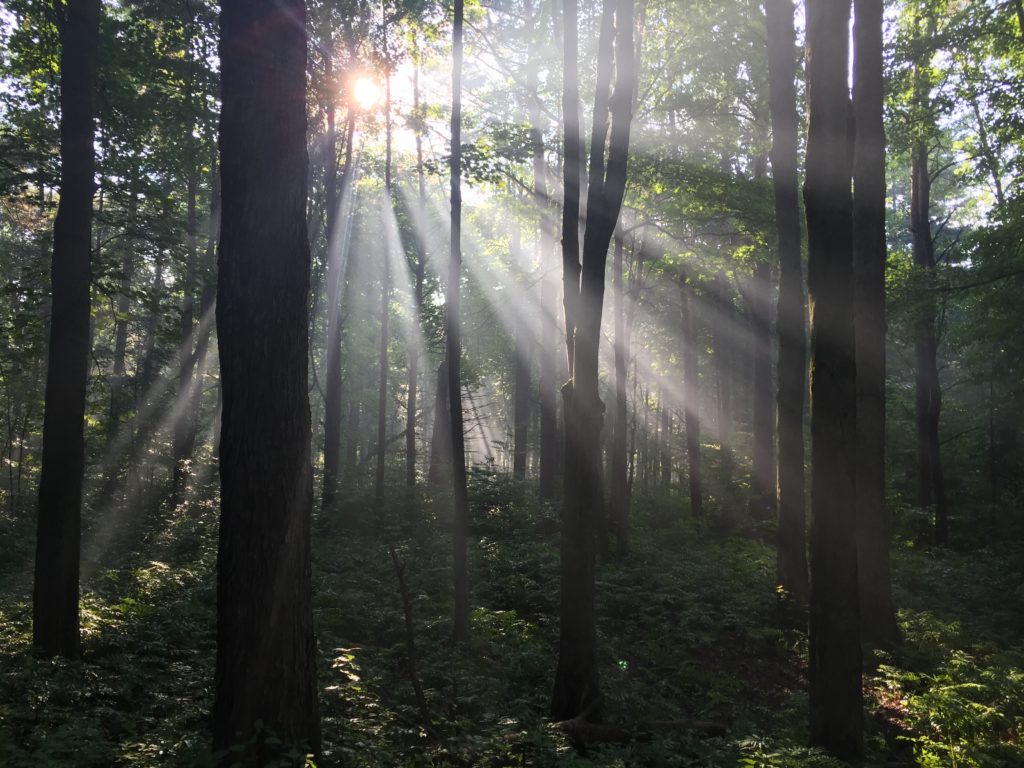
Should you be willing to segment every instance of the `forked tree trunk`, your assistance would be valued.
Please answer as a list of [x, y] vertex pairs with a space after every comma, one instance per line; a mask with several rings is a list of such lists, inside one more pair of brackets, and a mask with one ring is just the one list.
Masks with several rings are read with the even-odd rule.
[[60, 71], [60, 135], [61, 175], [60, 198], [55, 221], [51, 273], [51, 312], [40, 485], [33, 602], [33, 648], [43, 655], [76, 658], [80, 655], [79, 609], [79, 578], [82, 486], [84, 467], [84, 418], [90, 339], [90, 286], [92, 211], [95, 159], [93, 146], [100, 0], [78, 0], [59, 10], [61, 48]]
[[804, 195], [808, 227], [812, 365], [811, 394], [812, 475], [810, 549], [809, 694], [811, 743], [844, 760], [857, 760], [863, 751], [863, 723], [855, 513], [856, 409], [856, 376], [854, 343], [851, 169], [853, 133], [847, 78], [850, 0], [809, 0], [807, 7], [807, 54], [809, 127]]
[[885, 505], [885, 422], [886, 321], [885, 317], [886, 215], [883, 53], [883, 0], [855, 0], [853, 104], [856, 133], [854, 160], [853, 236], [857, 387], [857, 431], [856, 504], [859, 594], [862, 638], [872, 644], [892, 649], [900, 640], [892, 601], [889, 547], [889, 528]]
[[[560, 547], [560, 621], [559, 654], [551, 707], [552, 718], [560, 721], [582, 715], [599, 719], [601, 707], [597, 654], [595, 591], [596, 527], [602, 517], [601, 438], [603, 408], [598, 389], [598, 362], [607, 252], [618, 219], [625, 190], [633, 93], [635, 86], [632, 0], [605, 0], [598, 46], [598, 66], [589, 173], [589, 189], [582, 266], [569, 230], [578, 227], [578, 212], [567, 183], [563, 231], [563, 258], [569, 380], [563, 388], [566, 444], [565, 480]], [[576, 6], [573, 0], [564, 3], [566, 115], [566, 158], [572, 158], [579, 132], [571, 139], [570, 115], [576, 110]], [[613, 68], [615, 72], [614, 90], [610, 89]]]
[[806, 318], [801, 249], [801, 227], [798, 184], [798, 121], [796, 103], [796, 77], [794, 8], [792, 0], [765, 0], [772, 134], [771, 156], [779, 259], [779, 296], [777, 310], [778, 361], [777, 423], [778, 441], [778, 514], [777, 579], [780, 586], [802, 604], [808, 596], [803, 427], [806, 372]]
[[306, 16], [304, 0], [221, 0], [220, 49], [222, 92], [220, 150], [223, 185], [217, 316], [223, 399], [220, 451], [221, 509], [217, 572], [217, 648], [213, 726], [215, 750], [241, 749], [225, 753], [222, 763], [268, 764], [291, 752], [319, 752], [319, 726], [311, 591], [310, 520], [312, 502], [311, 435], [308, 395], [308, 297], [310, 286], [310, 255], [305, 216], [308, 164], [306, 141]]

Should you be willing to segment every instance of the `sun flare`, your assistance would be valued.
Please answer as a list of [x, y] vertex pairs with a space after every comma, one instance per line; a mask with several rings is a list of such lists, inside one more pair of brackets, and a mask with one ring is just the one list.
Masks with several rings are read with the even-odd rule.
[[362, 110], [367, 111], [371, 110], [383, 104], [385, 96], [384, 91], [372, 76], [363, 76], [356, 79], [353, 86], [353, 95], [357, 104]]

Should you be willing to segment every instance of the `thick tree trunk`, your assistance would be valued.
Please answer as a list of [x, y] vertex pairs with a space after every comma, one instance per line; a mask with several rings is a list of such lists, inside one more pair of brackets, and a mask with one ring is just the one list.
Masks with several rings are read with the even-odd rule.
[[[603, 503], [601, 483], [601, 435], [604, 407], [598, 391], [598, 363], [607, 253], [621, 207], [626, 181], [633, 91], [635, 87], [632, 0], [607, 0], [603, 11], [598, 49], [598, 69], [589, 171], [589, 189], [582, 266], [569, 230], [577, 227], [578, 219], [568, 185], [566, 191], [567, 212], [563, 224], [564, 303], [567, 313], [569, 380], [563, 388], [566, 444], [565, 484], [560, 545], [560, 622], [559, 653], [551, 709], [554, 720], [571, 719], [583, 713], [596, 720], [602, 714], [598, 672], [595, 603], [595, 542]], [[565, 0], [564, 11], [567, 119], [575, 110], [576, 68], [576, 6], [574, 0]], [[566, 119], [566, 158], [571, 157], [571, 127]], [[615, 72], [614, 90], [610, 89], [613, 68]]]
[[220, 452], [221, 514], [217, 575], [217, 649], [213, 727], [215, 749], [241, 746], [242, 752], [226, 754], [223, 763], [267, 764], [293, 750], [319, 752], [319, 728], [311, 590], [310, 531], [312, 484], [308, 390], [308, 305], [310, 257], [305, 218], [308, 163], [306, 144], [306, 16], [304, 0], [222, 0], [220, 54], [223, 102], [221, 114], [220, 149], [223, 185], [217, 317], [223, 400]]
[[810, 545], [809, 698], [811, 742], [843, 760], [857, 760], [863, 751], [863, 723], [855, 516], [856, 380], [854, 339], [851, 186], [852, 124], [847, 81], [850, 0], [809, 0], [807, 8], [807, 55], [809, 127], [804, 195], [808, 227], [812, 349], [811, 382], [812, 487]]
[[469, 523], [461, 380], [461, 225], [462, 204], [461, 191], [461, 120], [464, 0], [455, 0], [453, 30], [453, 49], [450, 184], [451, 204], [450, 259], [446, 306], [446, 338], [451, 454], [451, 467], [453, 486], [453, 560], [454, 594], [453, 636], [455, 643], [465, 642], [469, 636], [469, 610], [467, 548]]
[[61, 193], [55, 222], [51, 276], [51, 317], [46, 387], [33, 602], [33, 648], [47, 657], [58, 655], [76, 659], [80, 653], [79, 612], [79, 579], [82, 485], [84, 469], [84, 418], [90, 339], [90, 291], [92, 210], [95, 159], [93, 145], [100, 0], [79, 0], [60, 10], [61, 61], [60, 106]]
[[772, 132], [771, 154], [779, 262], [779, 295], [777, 311], [778, 360], [777, 424], [778, 438], [778, 518], [777, 579], [780, 586], [801, 603], [806, 602], [808, 593], [806, 542], [803, 421], [806, 374], [806, 308], [804, 294], [801, 248], [801, 228], [798, 185], [798, 121], [796, 105], [796, 77], [794, 8], [792, 0], [765, 0]]
[[692, 283], [684, 281], [680, 283], [681, 306], [681, 331], [682, 353], [683, 389], [688, 471], [688, 485], [691, 514], [698, 517], [703, 514], [702, 499], [702, 477], [701, 432], [698, 398], [700, 390], [698, 375], [698, 362], [690, 299], [690, 293], [693, 287]]
[[854, 160], [853, 247], [855, 273], [854, 291], [856, 332], [857, 420], [856, 506], [859, 590], [862, 640], [890, 649], [900, 641], [892, 600], [889, 549], [889, 528], [885, 505], [885, 420], [886, 322], [885, 317], [886, 215], [883, 54], [883, 0], [855, 0], [853, 105], [856, 133]]

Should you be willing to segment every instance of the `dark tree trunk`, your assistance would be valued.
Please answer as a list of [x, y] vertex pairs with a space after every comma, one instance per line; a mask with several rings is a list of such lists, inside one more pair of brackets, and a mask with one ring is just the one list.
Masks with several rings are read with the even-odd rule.
[[513, 477], [518, 480], [524, 480], [526, 476], [528, 429], [529, 425], [531, 389], [530, 374], [530, 352], [532, 344], [528, 322], [523, 315], [519, 315], [516, 325], [514, 347], [514, 410], [513, 419], [514, 423], [513, 446]]
[[43, 655], [76, 658], [80, 655], [79, 609], [79, 579], [82, 483], [84, 468], [84, 418], [90, 339], [90, 293], [92, 208], [95, 160], [93, 147], [100, 0], [78, 0], [59, 10], [61, 47], [60, 118], [61, 179], [59, 204], [55, 222], [51, 274], [51, 317], [46, 387], [33, 602], [33, 648]]
[[[381, 330], [378, 360], [378, 418], [375, 487], [375, 497], [379, 505], [384, 501], [387, 437], [387, 412], [389, 363], [388, 350], [390, 335], [389, 327], [392, 284], [390, 260], [391, 239], [388, 237], [385, 247], [381, 295]], [[389, 211], [393, 208], [392, 187], [392, 137], [390, 72], [386, 75], [385, 120], [386, 147], [385, 152], [385, 201]]]
[[795, 83], [796, 77], [794, 8], [792, 0], [765, 0], [772, 130], [772, 164], [779, 265], [779, 295], [777, 311], [778, 360], [777, 424], [778, 438], [778, 530], [777, 577], [779, 585], [801, 603], [806, 602], [808, 593], [805, 505], [803, 420], [806, 373], [806, 309], [803, 284], [800, 211], [798, 194], [798, 124]]
[[[569, 380], [563, 388], [565, 419], [565, 486], [560, 543], [560, 618], [559, 655], [551, 706], [552, 718], [562, 720], [584, 715], [595, 719], [601, 716], [595, 609], [595, 546], [603, 503], [601, 483], [601, 435], [604, 407], [598, 391], [598, 360], [607, 253], [621, 207], [626, 181], [633, 91], [635, 87], [632, 0], [607, 0], [602, 16], [589, 174], [589, 190], [582, 264], [578, 260], [574, 239], [568, 230], [578, 227], [578, 214], [568, 184], [566, 190], [566, 211], [563, 223], [563, 258]], [[566, 118], [566, 158], [572, 157], [578, 137], [578, 124], [571, 126], [576, 103], [576, 6], [573, 0], [564, 3]], [[613, 68], [615, 73], [614, 91], [610, 88]]]
[[776, 497], [774, 457], [774, 429], [775, 423], [773, 403], [771, 309], [771, 266], [765, 258], [756, 262], [750, 306], [753, 352], [752, 358], [752, 496], [750, 503], [752, 516], [757, 520], [769, 519], [774, 516]]
[[341, 461], [342, 401], [342, 334], [341, 301], [345, 279], [348, 238], [340, 233], [348, 225], [339, 221], [342, 215], [350, 215], [350, 174], [355, 126], [355, 110], [349, 106], [345, 131], [345, 153], [341, 174], [341, 193], [337, 192], [338, 170], [335, 163], [337, 150], [334, 135], [333, 103], [329, 108], [327, 180], [326, 191], [327, 214], [326, 219], [328, 256], [327, 281], [327, 301], [328, 307], [324, 391], [324, 475], [321, 501], [323, 509], [328, 510], [334, 505], [338, 488]]
[[[944, 481], [940, 450], [939, 427], [941, 408], [941, 391], [938, 374], [937, 359], [936, 300], [930, 292], [920, 301], [915, 333], [915, 383], [916, 401], [918, 506], [934, 510], [934, 541], [940, 545], [948, 544], [948, 525]], [[930, 221], [930, 185], [928, 147], [926, 140], [919, 140], [912, 149], [911, 224], [914, 263], [921, 270], [935, 271], [935, 258]]]
[[613, 262], [613, 281], [615, 404], [609, 478], [609, 513], [617, 543], [618, 554], [623, 557], [628, 551], [629, 537], [628, 532], [629, 502], [627, 484], [627, 399], [626, 392], [627, 364], [629, 353], [629, 340], [625, 330], [623, 276], [623, 239], [620, 231], [615, 235]]
[[854, 159], [853, 246], [855, 274], [854, 290], [856, 331], [857, 417], [856, 507], [859, 591], [862, 640], [890, 649], [900, 641], [892, 600], [889, 549], [889, 528], [885, 505], [885, 420], [886, 322], [885, 317], [886, 215], [883, 54], [883, 0], [855, 0], [853, 105], [856, 130]]
[[310, 257], [305, 218], [308, 163], [306, 144], [306, 16], [304, 0], [221, 0], [220, 53], [223, 104], [220, 125], [222, 206], [217, 317], [223, 400], [220, 452], [221, 514], [217, 572], [217, 650], [213, 726], [215, 749], [241, 745], [242, 752], [228, 754], [223, 763], [267, 764], [296, 748], [303, 754], [320, 750], [311, 589], [310, 532], [312, 485], [308, 391], [308, 305]]
[[430, 464], [428, 474], [428, 480], [431, 484], [440, 486], [448, 483], [449, 479], [451, 452], [450, 438], [451, 420], [449, 412], [449, 406], [447, 361], [442, 361], [438, 368], [436, 380], [433, 434], [431, 442]]
[[804, 195], [808, 227], [812, 349], [811, 410], [812, 456], [810, 554], [809, 689], [811, 742], [843, 760], [857, 760], [864, 750], [855, 514], [856, 378], [854, 341], [851, 185], [852, 125], [847, 82], [850, 0], [809, 0], [807, 8], [807, 54], [809, 127]]
[[672, 414], [665, 397], [664, 390], [659, 390], [659, 407], [661, 419], [660, 442], [660, 465], [661, 484], [665, 490], [669, 490], [671, 486], [672, 466]]
[[681, 331], [682, 353], [683, 390], [688, 472], [688, 485], [691, 515], [701, 516], [703, 512], [702, 501], [702, 479], [701, 428], [698, 405], [699, 388], [697, 350], [691, 309], [690, 296], [693, 286], [689, 281], [683, 281], [680, 286], [681, 300]]
[[[416, 322], [420, 322], [423, 302], [425, 271], [427, 257], [424, 230], [426, 223], [426, 196], [422, 141], [422, 126], [417, 122], [415, 141], [417, 168], [417, 222], [415, 228], [415, 237], [417, 258], [415, 269], [414, 302]], [[406, 486], [412, 489], [416, 483], [417, 448], [416, 443], [417, 407], [420, 351], [414, 343], [410, 343], [408, 355], [408, 387], [406, 409]], [[421, 63], [418, 50], [414, 71], [414, 113], [420, 115], [420, 98], [419, 79]]]
[[450, 261], [446, 306], [446, 343], [450, 426], [451, 466], [453, 485], [453, 559], [454, 593], [453, 636], [456, 643], [466, 642], [469, 636], [469, 610], [467, 548], [469, 521], [461, 381], [461, 224], [462, 205], [461, 192], [461, 119], [464, 0], [455, 0], [453, 30], [452, 108], [451, 123], [450, 188], [451, 200]]

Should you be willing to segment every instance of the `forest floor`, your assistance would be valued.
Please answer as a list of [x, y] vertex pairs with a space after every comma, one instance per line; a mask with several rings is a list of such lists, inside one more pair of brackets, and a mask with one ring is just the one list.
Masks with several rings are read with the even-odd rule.
[[[619, 743], [575, 745], [546, 719], [557, 641], [557, 513], [526, 491], [495, 475], [476, 473], [472, 491], [472, 641], [457, 653], [450, 643], [450, 541], [442, 504], [411, 498], [377, 516], [371, 504], [353, 501], [329, 518], [319, 514], [314, 523], [314, 600], [319, 641], [324, 766], [837, 766], [806, 747], [806, 637], [799, 612], [776, 593], [770, 529], [726, 533], [683, 517], [674, 498], [640, 499], [635, 504], [630, 555], [598, 568], [599, 640], [607, 722], [618, 724]], [[214, 579], [216, 506], [211, 488], [197, 488], [197, 500], [176, 510], [156, 507], [146, 519], [125, 523], [83, 562], [83, 661], [41, 661], [30, 655], [31, 522], [1, 520], [0, 585], [0, 766], [207, 766], [214, 655]], [[872, 655], [866, 680], [868, 766], [1024, 766], [1024, 548], [1018, 540], [960, 553], [901, 546], [894, 551], [895, 595], [905, 642], [898, 653]], [[399, 568], [413, 617], [417, 680], [424, 690], [425, 712], [414, 697]]]

